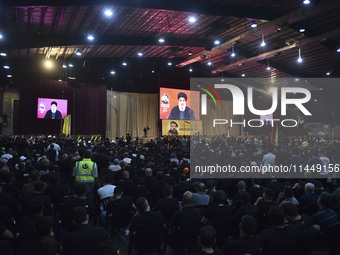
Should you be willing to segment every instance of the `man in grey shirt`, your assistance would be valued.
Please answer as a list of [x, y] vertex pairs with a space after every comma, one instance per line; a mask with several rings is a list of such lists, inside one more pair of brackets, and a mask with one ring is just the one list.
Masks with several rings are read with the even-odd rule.
[[205, 193], [205, 184], [203, 182], [199, 182], [197, 185], [196, 190], [197, 192], [192, 194], [193, 196], [193, 206], [196, 207], [194, 206], [208, 205], [210, 200], [210, 196]]

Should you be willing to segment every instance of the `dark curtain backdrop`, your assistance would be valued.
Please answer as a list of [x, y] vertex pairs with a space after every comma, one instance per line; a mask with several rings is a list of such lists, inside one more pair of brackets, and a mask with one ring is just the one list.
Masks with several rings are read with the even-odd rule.
[[77, 84], [71, 84], [76, 86], [71, 86], [65, 82], [61, 82], [53, 80], [22, 80], [19, 82], [20, 92], [20, 123], [17, 134], [61, 134], [62, 120], [46, 120], [37, 118], [37, 101], [39, 97], [46, 98], [68, 99], [68, 112], [72, 117], [72, 134], [79, 135], [89, 135], [96, 134], [105, 135], [106, 119], [106, 86], [81, 83]]

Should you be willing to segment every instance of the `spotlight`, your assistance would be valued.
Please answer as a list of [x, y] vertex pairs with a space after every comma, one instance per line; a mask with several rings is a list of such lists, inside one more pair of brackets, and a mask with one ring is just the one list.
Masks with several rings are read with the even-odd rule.
[[66, 65], [62, 65], [63, 68], [67, 68], [67, 66]]
[[265, 47], [266, 45], [265, 41], [264, 40], [264, 35], [262, 35], [262, 41], [260, 45], [261, 47]]
[[104, 14], [106, 15], [104, 16], [111, 17], [113, 13], [110, 9], [106, 9], [108, 10], [105, 10]]
[[211, 66], [212, 64], [212, 62], [210, 61], [206, 63], [208, 64], [207, 65]]
[[302, 27], [299, 31], [300, 33], [304, 33], [305, 31], [304, 27], [303, 29]]
[[72, 68], [73, 66], [73, 64], [69, 64], [68, 66]]
[[215, 45], [219, 45], [220, 43], [220, 41], [219, 40], [215, 40], [214, 43]]
[[12, 75], [8, 74], [7, 76], [8, 78], [12, 78]]
[[45, 63], [45, 67], [49, 69], [53, 67], [53, 65], [52, 61], [48, 60], [46, 60]]
[[94, 36], [92, 35], [88, 35], [87, 38], [88, 40], [93, 41], [94, 40]]
[[191, 68], [189, 68], [189, 72], [193, 72], [193, 69]]
[[11, 68], [7, 65], [4, 65], [3, 67], [4, 69], [8, 69]]
[[140, 51], [136, 54], [141, 57], [142, 55], [143, 57], [143, 53]]
[[195, 16], [190, 16], [188, 20], [189, 20], [190, 23], [195, 23], [197, 20]]
[[164, 43], [165, 42], [164, 38], [159, 38], [159, 40], [157, 40], [161, 43]]
[[340, 48], [339, 49], [338, 47], [337, 52], [340, 52]]
[[3, 39], [3, 36], [0, 32], [0, 39]]
[[62, 82], [62, 80], [60, 79], [57, 81]]
[[127, 62], [124, 61], [122, 64], [123, 66], [127, 66]]
[[83, 54], [79, 51], [77, 51], [76, 54], [77, 56], [81, 56]]
[[304, 0], [303, 3], [305, 5], [307, 5], [311, 3], [310, 0]]
[[299, 55], [297, 61], [298, 63], [302, 63], [303, 59], [301, 57], [301, 50], [299, 47]]
[[7, 54], [3, 52], [2, 53], [1, 51], [0, 56], [5, 56], [3, 57], [7, 56]]
[[236, 55], [234, 51], [234, 45], [232, 45], [232, 50], [231, 57], [235, 57]]
[[115, 71], [111, 70], [113, 71], [110, 71], [111, 76], [112, 75], [115, 75]]
[[326, 75], [329, 76], [330, 76], [330, 72], [327, 72]]
[[314, 98], [314, 102], [317, 102], [319, 100], [315, 99]]
[[244, 77], [245, 77], [245, 74], [243, 72], [241, 76]]
[[253, 21], [251, 25], [252, 28], [256, 28], [258, 26], [256, 22], [257, 21]]
[[153, 70], [150, 72], [155, 73], [155, 71]]
[[172, 62], [168, 62], [168, 64], [167, 62], [168, 66], [172, 66]]
[[272, 69], [269, 67], [269, 66], [265, 69], [269, 71]]
[[190, 52], [189, 50], [188, 55], [191, 56], [192, 54], [191, 50]]

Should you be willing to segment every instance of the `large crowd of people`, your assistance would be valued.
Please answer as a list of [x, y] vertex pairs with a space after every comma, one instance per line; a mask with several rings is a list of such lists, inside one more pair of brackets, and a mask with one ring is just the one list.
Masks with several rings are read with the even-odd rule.
[[[340, 183], [333, 172], [328, 171], [328, 165], [340, 163], [340, 139], [329, 137], [280, 137], [279, 146], [273, 146], [269, 137], [163, 137], [159, 139], [151, 139], [144, 143], [137, 140], [118, 138], [114, 140], [85, 137], [17, 136], [0, 136], [1, 151], [0, 172], [0, 248], [1, 254], [147, 254], [214, 254], [239, 255], [243, 254], [284, 255], [290, 254], [313, 255], [340, 254], [338, 239], [340, 235]], [[218, 156], [223, 162], [239, 167], [243, 165], [323, 165], [326, 170], [318, 173], [320, 178], [305, 176], [288, 176], [284, 179], [270, 178], [263, 179], [249, 178], [202, 178], [190, 175], [190, 154], [194, 151], [200, 151], [200, 157], [207, 161]]]

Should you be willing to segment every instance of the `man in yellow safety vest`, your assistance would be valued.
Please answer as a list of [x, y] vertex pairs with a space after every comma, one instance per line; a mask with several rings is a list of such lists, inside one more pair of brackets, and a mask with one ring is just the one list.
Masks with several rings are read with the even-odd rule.
[[92, 154], [91, 150], [86, 150], [84, 154], [84, 157], [82, 161], [80, 161], [76, 162], [73, 173], [74, 179], [75, 177], [75, 182], [80, 182], [85, 184], [87, 189], [87, 196], [89, 199], [93, 198], [94, 188], [96, 183], [98, 186], [98, 168], [96, 163], [92, 161], [91, 160], [91, 156]]

